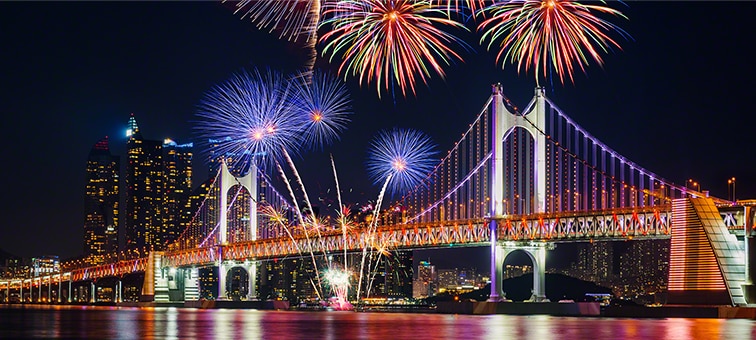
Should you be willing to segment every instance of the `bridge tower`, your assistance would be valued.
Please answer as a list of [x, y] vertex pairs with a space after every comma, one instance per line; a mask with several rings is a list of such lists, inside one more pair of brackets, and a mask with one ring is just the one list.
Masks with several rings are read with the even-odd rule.
[[[533, 182], [535, 190], [535, 205], [533, 213], [541, 213], [546, 211], [546, 137], [539, 131], [546, 131], [545, 126], [546, 121], [545, 96], [543, 88], [536, 88], [534, 99], [528, 106], [529, 110], [520, 115], [508, 111], [504, 104], [501, 84], [495, 84], [492, 88], [491, 113], [492, 126], [490, 131], [492, 156], [490, 186], [491, 194], [490, 221], [491, 243], [491, 291], [489, 301], [499, 301], [503, 293], [500, 284], [503, 262], [506, 256], [512, 251], [520, 249], [526, 251], [533, 262], [534, 274], [534, 282], [533, 301], [545, 301], [545, 256], [546, 244], [536, 246], [532, 245], [525, 246], [513, 244], [502, 247], [498, 242], [498, 229], [496, 218], [504, 216], [504, 181], [505, 167], [503, 153], [503, 143], [512, 132], [518, 127], [527, 131], [534, 139], [534, 152], [533, 167], [535, 171]], [[524, 119], [527, 115], [529, 122]]]
[[[221, 163], [219, 181], [220, 195], [219, 200], [220, 204], [219, 209], [220, 213], [219, 224], [219, 235], [218, 239], [219, 245], [227, 245], [228, 218], [227, 214], [229, 202], [228, 201], [228, 194], [232, 187], [236, 185], [240, 185], [248, 191], [251, 197], [249, 211], [249, 235], [247, 235], [247, 240], [257, 240], [257, 200], [258, 196], [257, 179], [257, 170], [253, 165], [245, 176], [238, 178], [229, 172], [225, 161]], [[226, 281], [228, 272], [235, 267], [242, 267], [247, 273], [249, 277], [248, 298], [256, 296], [256, 288], [255, 279], [257, 272], [257, 263], [254, 261], [246, 261], [243, 263], [239, 263], [224, 261], [222, 252], [219, 264], [218, 299], [223, 299], [227, 296]]]

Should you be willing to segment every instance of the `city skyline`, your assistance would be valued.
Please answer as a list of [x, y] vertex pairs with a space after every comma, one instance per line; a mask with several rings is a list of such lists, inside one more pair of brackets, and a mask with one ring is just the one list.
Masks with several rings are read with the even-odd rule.
[[[268, 67], [290, 71], [302, 68], [302, 48], [261, 30], [218, 3], [169, 4], [165, 3], [118, 3], [34, 4], [2, 3], [2, 42], [16, 53], [1, 57], [0, 62], [9, 73], [3, 80], [4, 125], [2, 133], [4, 153], [13, 166], [2, 167], [10, 193], [3, 200], [0, 249], [25, 257], [53, 254], [65, 258], [81, 254], [84, 214], [82, 200], [87, 149], [107, 135], [114, 154], [125, 158], [125, 120], [131, 112], [138, 116], [142, 130], [149, 139], [171, 138], [180, 142], [197, 141], [192, 131], [200, 95], [241, 68]], [[635, 162], [681, 184], [691, 177], [720, 197], [727, 196], [727, 178], [738, 177], [738, 198], [754, 193], [754, 184], [748, 183], [747, 128], [753, 120], [747, 113], [750, 106], [741, 101], [754, 90], [754, 68], [737, 51], [741, 43], [747, 43], [742, 21], [731, 17], [755, 12], [754, 4], [686, 4], [660, 3], [630, 3], [623, 10], [631, 20], [617, 23], [635, 38], [621, 43], [624, 50], [607, 55], [604, 68], [593, 65], [572, 84], [548, 86], [546, 95], [601, 140]], [[493, 61], [494, 55], [476, 47], [476, 55], [466, 55], [465, 62], [447, 67], [448, 80], [433, 79], [427, 88], [420, 86], [416, 97], [377, 97], [373, 88], [359, 89], [356, 79], [348, 79], [355, 113], [340, 141], [324, 152], [309, 152], [296, 162], [308, 170], [305, 183], [328, 203], [327, 190], [333, 188], [327, 154], [333, 153], [346, 192], [354, 189], [347, 199], [355, 203], [375, 199], [377, 190], [363, 174], [368, 139], [380, 130], [397, 126], [425, 130], [444, 153], [484, 105], [492, 82], [503, 82], [506, 95], [521, 107], [531, 98], [534, 84], [529, 75], [516, 75], [513, 66], [502, 72]], [[26, 207], [40, 191], [56, 202], [43, 215]], [[196, 150], [194, 188], [208, 176], [202, 161], [208, 150]], [[315, 67], [334, 70], [335, 66], [320, 58]], [[34, 182], [15, 180], [20, 176], [33, 176]]]

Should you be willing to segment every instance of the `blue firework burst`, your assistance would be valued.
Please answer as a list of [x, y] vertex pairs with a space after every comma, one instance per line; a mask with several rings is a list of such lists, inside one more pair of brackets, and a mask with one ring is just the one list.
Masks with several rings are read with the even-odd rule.
[[303, 73], [293, 79], [291, 93], [292, 109], [296, 111], [296, 115], [302, 120], [304, 146], [313, 149], [322, 149], [323, 146], [328, 145], [339, 139], [339, 134], [346, 128], [346, 124], [350, 122], [351, 108], [350, 101], [345, 84], [335, 77], [325, 72], [315, 71], [311, 73]]
[[205, 94], [199, 106], [197, 129], [203, 141], [209, 141], [211, 152], [214, 156], [224, 158], [230, 167], [242, 172], [254, 163], [264, 166], [269, 165], [271, 161], [280, 159], [284, 151], [295, 152], [301, 143], [302, 122], [290, 108], [289, 85], [282, 74], [269, 70], [262, 72], [258, 70], [248, 71], [243, 70], [234, 74], [225, 82], [215, 86]]
[[394, 129], [390, 131], [381, 131], [378, 136], [371, 141], [367, 165], [368, 174], [375, 184], [382, 184], [391, 175], [388, 188], [391, 194], [401, 193], [412, 188], [426, 177], [433, 169], [437, 162], [434, 157], [437, 153], [434, 145], [430, 138], [420, 131], [408, 129]]

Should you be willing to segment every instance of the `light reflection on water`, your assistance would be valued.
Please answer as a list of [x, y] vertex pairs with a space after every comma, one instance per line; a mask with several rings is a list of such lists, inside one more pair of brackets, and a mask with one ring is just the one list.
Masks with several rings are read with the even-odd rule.
[[0, 306], [0, 338], [51, 338], [166, 339], [304, 339], [422, 339], [426, 338], [449, 339], [531, 339], [536, 340], [561, 339], [756, 339], [756, 320], [697, 319], [576, 318], [572, 317], [493, 315], [478, 316], [466, 315], [386, 313], [260, 311], [223, 309], [209, 310], [174, 308], [141, 308], [62, 306]]

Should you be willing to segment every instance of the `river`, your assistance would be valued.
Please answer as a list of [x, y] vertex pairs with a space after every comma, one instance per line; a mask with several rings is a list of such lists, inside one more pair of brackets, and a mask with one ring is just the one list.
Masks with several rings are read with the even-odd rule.
[[756, 339], [756, 321], [741, 319], [686, 319], [682, 318], [646, 319], [584, 317], [557, 317], [541, 315], [526, 316], [504, 315], [464, 315], [401, 313], [311, 312], [173, 308], [164, 307], [146, 308], [71, 306], [38, 306], [0, 305], [0, 338], [81, 338], [104, 339], [366, 339], [533, 339], [537, 340], [564, 339]]

